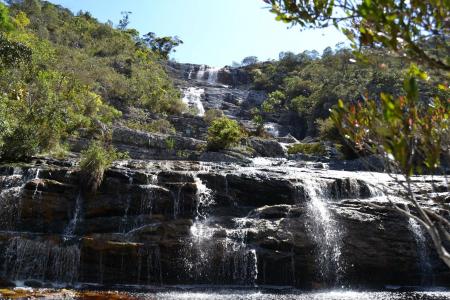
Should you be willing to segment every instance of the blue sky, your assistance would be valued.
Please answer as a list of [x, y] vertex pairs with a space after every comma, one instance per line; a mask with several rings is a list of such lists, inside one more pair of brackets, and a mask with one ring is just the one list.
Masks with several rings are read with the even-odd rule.
[[74, 12], [81, 10], [89, 11], [102, 22], [110, 20], [117, 24], [121, 16], [122, 11], [132, 11], [130, 27], [135, 28], [142, 34], [153, 32], [160, 36], [173, 35], [178, 35], [184, 42], [171, 57], [180, 62], [184, 62], [222, 66], [230, 64], [234, 61], [241, 61], [244, 57], [253, 55], [262, 60], [277, 58], [280, 51], [292, 51], [296, 53], [306, 50], [316, 50], [320, 52], [328, 46], [334, 47], [338, 42], [345, 41], [345, 37], [335, 29], [301, 31], [298, 27], [288, 29], [286, 25], [274, 20], [274, 15], [269, 12], [265, 3], [261, 0], [50, 0], [50, 2], [61, 5], [70, 9]]

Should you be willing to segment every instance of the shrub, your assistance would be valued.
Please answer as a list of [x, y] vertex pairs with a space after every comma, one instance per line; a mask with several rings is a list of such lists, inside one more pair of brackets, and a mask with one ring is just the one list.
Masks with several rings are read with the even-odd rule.
[[168, 120], [164, 119], [157, 119], [159, 120], [154, 120], [148, 123], [138, 120], [131, 120], [127, 121], [126, 125], [128, 128], [147, 132], [152, 133], [173, 134], [177, 133], [175, 128]]
[[235, 120], [232, 120], [227, 117], [222, 117], [213, 121], [208, 129], [208, 150], [217, 150], [224, 149], [237, 144], [245, 136], [239, 125]]
[[267, 99], [263, 102], [261, 107], [263, 111], [267, 113], [274, 112], [275, 112], [275, 109], [280, 107], [285, 100], [286, 98], [285, 94], [281, 91], [277, 90], [269, 94]]
[[25, 160], [31, 157], [37, 153], [39, 148], [39, 140], [36, 134], [36, 131], [32, 127], [24, 125], [24, 126], [17, 127], [8, 135], [3, 138], [3, 146], [0, 150], [0, 156], [1, 160], [14, 162], [21, 161]]
[[224, 114], [222, 110], [218, 109], [210, 109], [205, 112], [204, 119], [206, 123], [210, 124], [215, 120], [224, 117]]
[[322, 156], [327, 154], [325, 147], [320, 143], [298, 143], [288, 148], [288, 153], [291, 154], [297, 154], [299, 153], [309, 155], [318, 155], [316, 156], [322, 155]]
[[119, 152], [111, 146], [105, 147], [100, 141], [93, 141], [87, 149], [81, 152], [81, 157], [79, 166], [82, 174], [82, 182], [84, 192], [91, 193], [95, 193], [103, 180], [105, 170], [109, 168], [115, 160], [128, 158], [127, 154]]
[[334, 147], [342, 154], [342, 158], [347, 159], [356, 159], [359, 155], [363, 155], [363, 153], [355, 153], [355, 145], [352, 145], [350, 141], [345, 139], [340, 133], [331, 118], [326, 119], [320, 119], [316, 120], [316, 125], [319, 133], [319, 137], [323, 140], [326, 140], [334, 143]]
[[176, 141], [172, 138], [166, 138], [165, 141], [166, 148], [169, 150], [174, 150], [176, 145]]

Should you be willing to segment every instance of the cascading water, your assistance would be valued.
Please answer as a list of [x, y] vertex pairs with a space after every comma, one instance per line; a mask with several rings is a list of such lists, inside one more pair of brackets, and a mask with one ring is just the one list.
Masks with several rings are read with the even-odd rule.
[[82, 201], [83, 201], [81, 193], [79, 193], [76, 199], [75, 207], [75, 211], [72, 218], [69, 222], [63, 233], [65, 237], [65, 238], [69, 238], [73, 237], [80, 217], [82, 206]]
[[197, 77], [196, 75], [197, 80], [204, 80], [206, 69], [207, 71], [207, 66], [205, 65], [201, 65], [200, 64], [199, 69], [197, 73]]
[[[428, 242], [427, 241], [424, 229], [421, 226], [416, 220], [410, 217], [408, 220], [408, 226], [414, 238], [416, 244], [416, 248], [418, 257], [418, 266], [420, 270], [421, 280], [421, 286], [429, 286], [433, 284], [433, 272], [432, 265], [430, 259], [430, 254], [427, 247]], [[398, 204], [405, 204], [404, 200], [400, 198], [393, 196], [388, 196], [382, 189], [378, 188], [373, 185], [368, 185], [372, 199], [377, 199], [378, 201], [387, 202], [391, 201], [398, 202]], [[404, 205], [406, 210], [409, 212], [409, 205]]]
[[344, 268], [341, 256], [341, 239], [342, 235], [337, 221], [333, 219], [332, 215], [326, 203], [330, 197], [328, 193], [329, 188], [326, 181], [307, 179], [303, 179], [303, 188], [308, 199], [307, 204], [308, 215], [311, 219], [308, 227], [313, 240], [318, 248], [317, 256], [320, 279], [331, 284], [335, 284], [339, 283], [340, 276], [344, 273]]
[[420, 269], [421, 275], [421, 286], [431, 285], [433, 280], [432, 268], [431, 265], [430, 258], [427, 247], [427, 241], [423, 230], [421, 226], [417, 221], [412, 218], [409, 218], [409, 227], [414, 237], [416, 243], [417, 249], [418, 258], [419, 260], [418, 265]]
[[205, 114], [205, 110], [201, 100], [205, 92], [205, 90], [201, 88], [191, 87], [188, 88], [184, 90], [183, 91], [183, 95], [184, 95], [182, 99], [184, 103], [185, 103], [192, 109], [193, 109], [198, 116], [202, 116]]
[[252, 222], [250, 218], [233, 218], [233, 229], [227, 229], [214, 226], [215, 221], [213, 217], [209, 215], [209, 210], [211, 206], [215, 204], [212, 192], [197, 176], [195, 180], [197, 188], [197, 204], [196, 215], [194, 223], [191, 227], [191, 240], [190, 250], [196, 254], [185, 260], [187, 269], [190, 271], [196, 281], [207, 279], [216, 283], [251, 286], [256, 284], [258, 274], [257, 267], [257, 257], [256, 250], [247, 245], [248, 222]]
[[258, 265], [256, 249], [252, 248], [247, 245], [248, 225], [252, 223], [252, 219], [248, 218], [235, 218], [234, 221], [235, 225], [235, 229], [226, 230], [226, 236], [224, 244], [224, 252], [221, 263], [222, 265], [222, 276], [225, 278], [231, 278], [234, 284], [249, 286], [253, 286], [256, 284], [258, 277], [258, 270], [257, 265]]
[[208, 211], [209, 208], [214, 202], [211, 190], [207, 188], [199, 178], [195, 176], [195, 182], [197, 189], [196, 198], [197, 198], [195, 219], [193, 224], [190, 229], [191, 239], [191, 243], [190, 248], [195, 252], [195, 256], [185, 259], [184, 263], [191, 274], [193, 274], [194, 279], [199, 279], [200, 277], [207, 276], [206, 271], [207, 272], [209, 262], [211, 258], [209, 243], [213, 237], [215, 230], [215, 228], [209, 226]]
[[208, 71], [208, 78], [207, 82], [210, 84], [216, 84], [218, 79], [218, 73], [220, 69], [218, 68], [209, 68]]
[[276, 123], [268, 123], [264, 124], [264, 127], [267, 132], [274, 137], [276, 137], [280, 136], [279, 127], [281, 126]]
[[5, 253], [5, 260], [3, 273], [6, 277], [15, 280], [27, 280], [31, 279], [45, 281], [51, 281], [67, 283], [73, 283], [77, 281], [78, 277], [78, 271], [80, 259], [80, 250], [77, 245], [65, 246], [56, 245], [49, 241], [42, 242], [16, 237], [10, 241]]
[[[25, 185], [31, 180], [35, 180], [39, 179], [40, 169], [31, 168], [20, 172], [17, 172], [15, 168], [11, 176], [5, 176], [1, 179], [0, 186], [1, 190], [0, 191], [0, 230], [4, 230], [11, 231], [16, 229], [17, 225], [21, 218], [22, 198]], [[38, 191], [39, 183], [36, 183], [36, 187], [31, 198], [35, 199], [40, 196]]]

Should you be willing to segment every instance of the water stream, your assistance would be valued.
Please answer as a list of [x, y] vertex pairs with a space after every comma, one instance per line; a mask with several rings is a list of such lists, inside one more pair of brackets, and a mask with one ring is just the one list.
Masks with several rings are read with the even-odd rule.
[[344, 267], [341, 255], [341, 248], [342, 236], [339, 225], [333, 217], [331, 212], [328, 207], [328, 202], [331, 197], [329, 193], [329, 186], [327, 181], [316, 179], [304, 179], [302, 186], [308, 198], [307, 205], [308, 217], [311, 219], [308, 226], [311, 236], [315, 243], [318, 249], [316, 255], [319, 274], [320, 279], [331, 284], [339, 284], [340, 278], [344, 272]]
[[183, 96], [182, 101], [186, 104], [193, 110], [195, 114], [199, 116], [203, 116], [205, 114], [205, 110], [203, 105], [202, 102], [202, 98], [205, 92], [205, 90], [201, 88], [193, 87], [189, 87], [183, 91]]

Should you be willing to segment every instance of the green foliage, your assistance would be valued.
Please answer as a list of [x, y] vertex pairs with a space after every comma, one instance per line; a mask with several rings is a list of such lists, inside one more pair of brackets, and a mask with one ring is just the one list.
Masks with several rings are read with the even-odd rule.
[[[450, 2], [429, 0], [415, 1], [380, 0], [349, 1], [345, 0], [319, 0], [315, 1], [303, 0], [264, 0], [273, 6], [271, 11], [277, 15], [277, 20], [306, 27], [320, 28], [332, 25], [342, 29], [352, 43], [352, 47], [358, 52], [363, 46], [381, 46], [427, 64], [431, 67], [446, 70], [450, 70], [449, 48], [447, 39], [448, 35], [448, 19], [450, 15]], [[424, 41], [432, 41], [431, 47]], [[436, 50], [441, 48], [441, 52]]]
[[342, 158], [347, 159], [355, 159], [359, 155], [363, 154], [362, 152], [358, 153], [357, 152], [353, 143], [345, 138], [340, 134], [339, 129], [336, 125], [332, 118], [328, 118], [326, 119], [317, 119], [316, 122], [317, 130], [319, 134], [319, 138], [322, 140], [329, 141], [333, 142], [335, 148], [342, 154]]
[[159, 119], [157, 120], [153, 120], [147, 123], [148, 122], [137, 120], [129, 120], [125, 123], [128, 128], [142, 131], [152, 133], [173, 134], [177, 133], [175, 128], [168, 120], [164, 119]]
[[173, 138], [169, 137], [165, 139], [165, 144], [167, 149], [170, 150], [174, 150], [176, 145], [176, 141]]
[[244, 134], [237, 122], [226, 117], [222, 117], [213, 121], [208, 129], [208, 150], [216, 150], [225, 149], [238, 144], [244, 136]]
[[104, 172], [111, 166], [114, 161], [128, 158], [128, 154], [117, 152], [117, 150], [110, 146], [105, 146], [99, 141], [94, 141], [90, 144], [89, 148], [81, 152], [81, 157], [79, 165], [82, 174], [84, 179], [82, 183], [85, 192], [90, 193], [95, 193], [103, 180]]
[[1, 146], [0, 156], [2, 160], [14, 162], [19, 161], [23, 161], [29, 158], [38, 153], [40, 144], [40, 140], [36, 135], [35, 128], [27, 124], [25, 125], [15, 127], [7, 134], [3, 136], [2, 147]]
[[[165, 114], [170, 113], [180, 113], [184, 108], [179, 92], [173, 85], [162, 65], [159, 55], [148, 48], [137, 45], [137, 32], [130, 29], [116, 30], [109, 24], [101, 24], [88, 13], [81, 12], [75, 16], [68, 10], [50, 3], [38, 0], [27, 0], [21, 1], [9, 0], [9, 8], [0, 3], [0, 92], [0, 160], [23, 160], [39, 153], [56, 154], [68, 138], [75, 136], [80, 129], [88, 129], [84, 132], [95, 132], [100, 124], [108, 125], [122, 115], [119, 111], [106, 103], [112, 103], [120, 107], [133, 105], [147, 108], [153, 112]], [[147, 130], [163, 132], [173, 132], [173, 127], [165, 121], [158, 121], [147, 125]]]
[[10, 67], [18, 65], [21, 63], [25, 63], [30, 62], [32, 53], [31, 49], [22, 43], [9, 40], [7, 37], [0, 33], [0, 67]]
[[327, 154], [325, 147], [320, 143], [298, 143], [288, 148], [288, 154], [298, 154], [298, 153], [302, 154], [319, 156], [323, 156]]
[[[49, 41], [46, 48], [52, 56], [51, 68], [70, 76], [85, 85], [105, 100], [117, 106], [127, 106], [132, 105], [144, 107], [156, 113], [179, 113], [185, 109], [178, 90], [174, 86], [164, 69], [159, 53], [140, 43], [139, 33], [131, 29], [127, 29], [124, 23], [120, 30], [113, 28], [111, 24], [101, 24], [88, 13], [81, 12], [75, 16], [68, 10], [44, 1], [35, 0], [11, 1], [11, 14], [24, 25], [27, 23], [22, 13], [31, 21], [26, 28], [26, 40], [35, 37], [42, 42]], [[42, 56], [40, 64], [47, 65], [50, 61], [43, 61]], [[127, 12], [124, 17], [128, 17]]]
[[244, 58], [241, 63], [241, 66], [248, 66], [253, 65], [257, 63], [258, 63], [258, 58], [255, 56], [251, 56]]
[[441, 155], [447, 154], [450, 144], [450, 106], [448, 88], [444, 88], [447, 93], [447, 97], [441, 98], [437, 96], [425, 102], [419, 97], [418, 78], [427, 79], [427, 75], [412, 64], [404, 82], [404, 94], [397, 98], [389, 94], [381, 93], [381, 102], [368, 99], [362, 104], [352, 105], [346, 105], [341, 101], [336, 109], [332, 113], [332, 117], [336, 125], [342, 134], [356, 145], [359, 149], [382, 155], [388, 159], [396, 170], [407, 176], [426, 171], [432, 171], [439, 167]]
[[252, 118], [252, 122], [256, 125], [256, 130], [255, 134], [256, 136], [265, 137], [267, 136], [267, 134], [264, 127], [264, 120], [263, 115], [262, 115], [260, 110], [255, 107], [251, 109]]
[[[3, 126], [7, 128], [0, 137], [0, 152], [2, 160], [21, 160], [41, 152], [48, 152], [81, 128], [92, 129], [96, 127], [97, 122], [110, 123], [121, 114], [117, 110], [103, 103], [100, 97], [75, 81], [56, 71], [42, 70], [33, 62], [27, 65], [0, 70], [0, 86], [5, 93], [0, 99], [1, 106], [5, 108], [0, 113], [3, 120]], [[22, 140], [23, 146], [18, 145]], [[32, 58], [37, 60], [37, 56]]]
[[[337, 48], [333, 51], [329, 51], [326, 57], [313, 59], [309, 53], [294, 54], [290, 53], [280, 55], [283, 60], [270, 62], [250, 67], [250, 71], [253, 77], [254, 88], [263, 90], [268, 93], [268, 98], [262, 105], [262, 112], [279, 113], [295, 112], [300, 120], [305, 126], [303, 136], [310, 135], [318, 135], [314, 123], [316, 119], [323, 119], [329, 117], [329, 110], [336, 105], [339, 99], [344, 99], [348, 103], [354, 103], [367, 97], [381, 101], [380, 96], [381, 92], [389, 93], [398, 96], [402, 85], [402, 74], [407, 65], [403, 58], [390, 55], [387, 51], [375, 49], [366, 49], [362, 50], [365, 55], [371, 57], [372, 64], [359, 64], [349, 49]], [[438, 74], [434, 73], [436, 78], [419, 83], [420, 97], [426, 99], [437, 94], [443, 96], [442, 92], [435, 86], [440, 82]], [[285, 64], [284, 60], [290, 60], [289, 64]]]
[[155, 33], [149, 32], [143, 37], [140, 43], [144, 44], [148, 47], [154, 52], [160, 55], [164, 59], [168, 59], [171, 52], [176, 52], [175, 48], [184, 43], [178, 36], [172, 37], [167, 36], [165, 37], [157, 37]]
[[6, 32], [10, 31], [14, 29], [14, 26], [11, 18], [9, 14], [9, 10], [8, 7], [1, 3], [0, 4], [0, 32]]
[[269, 94], [267, 100], [264, 101], [261, 107], [263, 111], [268, 113], [276, 111], [275, 110], [275, 108], [282, 106], [283, 103], [286, 98], [285, 94], [281, 91], [277, 90]]
[[210, 124], [215, 120], [223, 117], [224, 115], [223, 111], [219, 109], [210, 109], [205, 112], [204, 119], [207, 124]]

